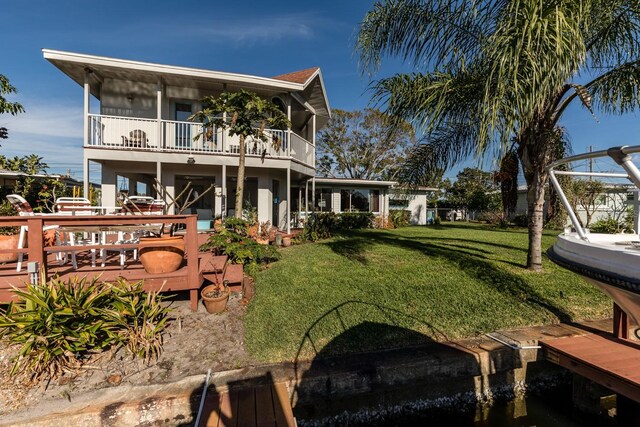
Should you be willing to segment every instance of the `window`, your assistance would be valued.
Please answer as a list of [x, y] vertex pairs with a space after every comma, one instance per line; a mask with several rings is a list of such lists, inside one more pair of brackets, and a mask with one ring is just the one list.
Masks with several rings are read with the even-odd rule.
[[[369, 212], [370, 210], [369, 190], [363, 189], [341, 189], [341, 210], [344, 212]], [[379, 198], [378, 200], [378, 206], [379, 204]]]
[[322, 212], [332, 212], [332, 189], [323, 188], [321, 189], [315, 189], [315, 210]]
[[409, 200], [407, 199], [390, 199], [389, 202], [389, 209], [407, 209], [409, 205]]
[[378, 190], [370, 190], [370, 199], [371, 211], [374, 212], [379, 212], [381, 211], [380, 206], [380, 191]]

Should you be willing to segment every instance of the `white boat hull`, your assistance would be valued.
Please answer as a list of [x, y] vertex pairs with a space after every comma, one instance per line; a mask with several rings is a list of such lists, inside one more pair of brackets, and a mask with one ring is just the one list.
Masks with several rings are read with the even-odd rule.
[[577, 273], [601, 289], [608, 295], [637, 323], [640, 319], [640, 241], [636, 243], [638, 235], [622, 234], [609, 235], [605, 234], [587, 234], [588, 240], [582, 240], [574, 233], [559, 235], [556, 243], [548, 252], [549, 258], [561, 266]]

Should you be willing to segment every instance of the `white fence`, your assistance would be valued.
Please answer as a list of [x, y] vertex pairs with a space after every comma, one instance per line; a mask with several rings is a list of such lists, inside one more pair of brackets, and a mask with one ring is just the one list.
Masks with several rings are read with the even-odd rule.
[[[213, 128], [202, 135], [202, 124], [189, 122], [135, 118], [89, 114], [88, 146], [118, 149], [128, 149], [175, 152], [239, 154], [239, 137], [230, 135], [221, 128]], [[311, 167], [315, 167], [315, 150], [312, 144], [294, 133], [280, 130], [265, 129], [266, 141], [250, 138], [245, 141], [245, 153], [249, 156], [255, 156], [265, 158], [291, 158]]]

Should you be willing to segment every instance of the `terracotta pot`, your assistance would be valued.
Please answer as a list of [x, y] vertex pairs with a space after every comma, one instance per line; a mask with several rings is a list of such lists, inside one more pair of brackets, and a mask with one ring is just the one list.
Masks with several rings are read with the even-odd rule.
[[175, 272], [181, 266], [184, 256], [185, 243], [182, 236], [175, 236], [173, 237], [157, 237], [140, 238], [139, 251], [140, 260], [144, 268], [147, 273], [156, 274]]
[[216, 219], [214, 222], [214, 229], [216, 232], [220, 232], [222, 229], [222, 220], [220, 219]]
[[56, 230], [54, 229], [50, 229], [43, 232], [43, 243], [44, 247], [50, 247], [55, 246], [56, 240]]
[[[18, 245], [19, 237], [19, 233], [14, 235], [0, 235], [0, 249], [17, 249]], [[0, 254], [0, 262], [4, 263], [7, 262], [16, 262], [18, 259], [18, 252], [12, 253], [4, 253]]]
[[210, 297], [206, 296], [206, 295], [219, 289], [219, 285], [209, 285], [202, 289], [201, 294], [202, 299], [208, 313], [213, 314], [220, 313], [225, 311], [229, 297], [229, 291], [227, 290], [222, 291], [221, 295], [217, 297]]
[[287, 236], [282, 238], [282, 246], [285, 247], [290, 247], [292, 243], [291, 241], [291, 237]]
[[258, 233], [258, 225], [256, 224], [257, 225], [252, 225], [248, 227], [248, 231], [249, 237], [256, 237]]
[[269, 239], [267, 238], [256, 237], [256, 239], [255, 239], [258, 244], [267, 245], [269, 244]]

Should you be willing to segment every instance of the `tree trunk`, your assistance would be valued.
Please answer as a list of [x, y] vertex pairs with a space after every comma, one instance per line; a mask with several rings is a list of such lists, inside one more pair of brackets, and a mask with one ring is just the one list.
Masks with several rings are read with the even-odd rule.
[[527, 268], [534, 271], [542, 271], [542, 250], [541, 241], [544, 222], [544, 215], [545, 188], [548, 178], [544, 153], [540, 150], [534, 149], [535, 145], [525, 143], [520, 148], [519, 153], [524, 176], [527, 184], [528, 228], [528, 240]]
[[237, 179], [236, 195], [235, 204], [235, 218], [242, 218], [243, 212], [243, 194], [244, 190], [245, 170], [245, 136], [240, 134], [239, 141], [239, 161]]

